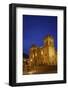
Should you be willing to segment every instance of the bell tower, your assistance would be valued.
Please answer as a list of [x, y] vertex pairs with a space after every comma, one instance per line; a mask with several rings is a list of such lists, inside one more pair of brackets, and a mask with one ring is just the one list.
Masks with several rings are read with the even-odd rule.
[[44, 45], [46, 46], [50, 46], [54, 47], [54, 40], [52, 36], [48, 35], [48, 36], [44, 38]]
[[44, 38], [44, 52], [46, 57], [45, 58], [45, 59], [49, 65], [56, 65], [57, 63], [57, 55], [54, 45], [54, 38], [52, 36], [48, 35], [48, 36]]

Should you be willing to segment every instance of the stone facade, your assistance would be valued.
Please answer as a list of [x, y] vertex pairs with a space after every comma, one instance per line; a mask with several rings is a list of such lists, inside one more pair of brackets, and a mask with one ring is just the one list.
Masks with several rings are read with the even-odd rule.
[[52, 36], [48, 35], [49, 36], [45, 37], [43, 41], [44, 43], [42, 47], [37, 47], [36, 45], [32, 45], [31, 49], [30, 47], [29, 59], [30, 65], [33, 65], [31, 66], [36, 65], [34, 66], [43, 64], [50, 65], [57, 65], [57, 53], [54, 46], [54, 40]]

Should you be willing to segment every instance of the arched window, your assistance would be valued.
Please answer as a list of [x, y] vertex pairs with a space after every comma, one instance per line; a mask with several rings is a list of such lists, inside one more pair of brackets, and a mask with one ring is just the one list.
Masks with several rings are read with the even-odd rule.
[[41, 55], [43, 55], [43, 50], [41, 50]]
[[33, 57], [34, 59], [34, 55], [33, 53]]
[[32, 59], [29, 60], [32, 62]]
[[37, 53], [35, 53], [35, 56], [37, 56]]

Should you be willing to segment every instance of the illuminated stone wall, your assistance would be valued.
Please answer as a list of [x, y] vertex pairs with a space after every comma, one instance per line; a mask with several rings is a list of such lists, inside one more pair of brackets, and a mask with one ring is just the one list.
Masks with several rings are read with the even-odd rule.
[[54, 41], [53, 37], [52, 37], [48, 35], [45, 39], [44, 37], [44, 45], [42, 47], [38, 47], [34, 45], [32, 45], [32, 48], [31, 46], [29, 56], [30, 64], [30, 65], [34, 66], [43, 64], [52, 65], [56, 65], [57, 63], [57, 53], [54, 46]]

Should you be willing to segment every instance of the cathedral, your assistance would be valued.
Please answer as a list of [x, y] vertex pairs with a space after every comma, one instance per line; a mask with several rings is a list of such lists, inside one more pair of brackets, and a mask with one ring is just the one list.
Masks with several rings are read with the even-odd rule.
[[54, 42], [54, 38], [51, 36], [50, 35], [46, 36], [43, 40], [43, 46], [41, 47], [37, 47], [36, 45], [32, 45], [31, 49], [30, 47], [29, 58], [29, 64], [33, 66], [36, 65], [34, 66], [41, 65], [57, 65], [57, 53], [55, 49]]

